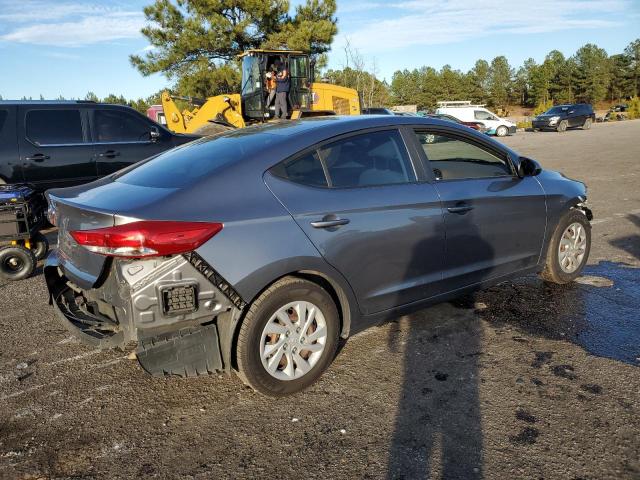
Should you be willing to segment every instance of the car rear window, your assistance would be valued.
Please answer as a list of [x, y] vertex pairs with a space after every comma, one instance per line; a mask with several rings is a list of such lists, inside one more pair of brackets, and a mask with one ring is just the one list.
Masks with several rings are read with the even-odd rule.
[[26, 135], [33, 142], [40, 145], [65, 144], [71, 144], [84, 143], [80, 111], [76, 109], [56, 109], [54, 110], [31, 110], [26, 113]]
[[181, 188], [210, 175], [225, 165], [245, 159], [258, 154], [271, 145], [280, 140], [277, 136], [266, 133], [249, 134], [240, 131], [214, 138], [204, 138], [165, 152], [147, 161], [141, 163], [131, 170], [127, 170], [116, 179], [116, 181], [133, 185], [162, 188]]
[[322, 164], [316, 152], [310, 152], [302, 156], [294, 159], [290, 161], [282, 162], [271, 169], [273, 174], [296, 183], [318, 187], [327, 187], [328, 185]]

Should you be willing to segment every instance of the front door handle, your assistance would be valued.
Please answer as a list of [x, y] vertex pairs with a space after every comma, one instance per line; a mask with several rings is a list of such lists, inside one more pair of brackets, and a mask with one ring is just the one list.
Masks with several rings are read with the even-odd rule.
[[109, 151], [103, 152], [98, 154], [99, 157], [113, 158], [120, 155], [120, 152], [112, 150], [107, 150]]
[[37, 153], [30, 157], [26, 157], [25, 160], [30, 161], [39, 162], [37, 163], [42, 162], [45, 160], [50, 159], [50, 156], [39, 153]]
[[454, 207], [449, 207], [447, 208], [448, 212], [458, 214], [464, 214], [473, 209], [473, 207], [469, 205], [463, 204], [465, 205], [458, 205]]
[[324, 217], [322, 220], [318, 221], [311, 222], [311, 226], [315, 228], [328, 228], [337, 227], [348, 224], [350, 221], [349, 219], [331, 218]]

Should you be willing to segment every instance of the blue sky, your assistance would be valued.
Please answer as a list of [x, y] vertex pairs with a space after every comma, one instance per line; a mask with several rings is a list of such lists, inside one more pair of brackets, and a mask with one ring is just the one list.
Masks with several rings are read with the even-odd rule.
[[[386, 0], [338, 0], [339, 31], [330, 54], [330, 67], [339, 68], [345, 65], [344, 47], [347, 43], [360, 54], [369, 69], [375, 68], [379, 77], [390, 79], [395, 70], [429, 65], [438, 68], [446, 64], [467, 71], [479, 57], [489, 60], [498, 55], [505, 55], [514, 67], [530, 56], [540, 62], [547, 52], [556, 47], [568, 56], [586, 42], [596, 43], [612, 54], [621, 52], [630, 41], [640, 37], [640, 0], [510, 0]], [[129, 63], [128, 54], [145, 52], [148, 44], [139, 32], [145, 21], [141, 8], [152, 0], [0, 0], [0, 94], [4, 99], [26, 97], [83, 97], [90, 90], [102, 97], [110, 93], [122, 94], [130, 98], [146, 96], [170, 84], [163, 76], [142, 77]], [[302, 0], [293, 0], [293, 6]]]

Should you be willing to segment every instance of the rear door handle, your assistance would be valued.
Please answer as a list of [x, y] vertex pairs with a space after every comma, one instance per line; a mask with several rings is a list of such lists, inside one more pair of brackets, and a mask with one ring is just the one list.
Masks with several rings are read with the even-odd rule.
[[120, 155], [120, 152], [112, 150], [107, 150], [109, 151], [103, 152], [98, 154], [99, 157], [113, 158]]
[[39, 153], [37, 153], [30, 157], [26, 157], [25, 160], [30, 161], [38, 162], [42, 162], [45, 160], [50, 159], [50, 156]]
[[336, 227], [348, 224], [351, 221], [348, 219], [339, 219], [341, 218], [333, 219], [325, 219], [326, 217], [319, 221], [311, 222], [311, 226], [315, 228], [329, 228]]
[[464, 214], [473, 209], [473, 207], [469, 205], [458, 205], [460, 206], [450, 207], [447, 208], [448, 212], [458, 214]]

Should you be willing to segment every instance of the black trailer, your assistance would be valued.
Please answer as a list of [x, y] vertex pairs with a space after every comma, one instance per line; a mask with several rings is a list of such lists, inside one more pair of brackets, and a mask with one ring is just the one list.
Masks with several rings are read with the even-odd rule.
[[47, 239], [40, 231], [45, 225], [46, 201], [42, 194], [38, 193], [29, 186], [20, 184], [21, 185], [0, 185], [0, 245], [0, 278], [8, 280], [21, 280], [31, 275], [36, 267], [37, 261], [45, 257], [49, 247]]

